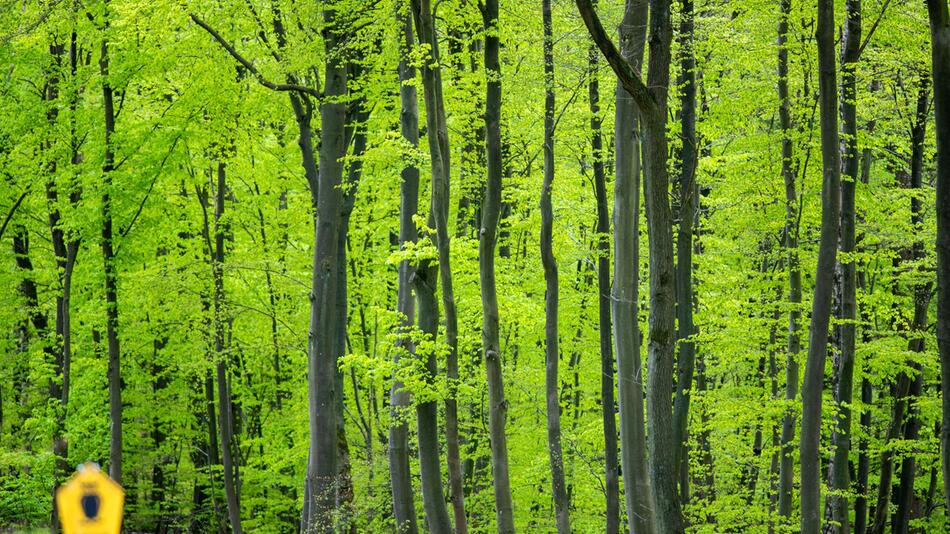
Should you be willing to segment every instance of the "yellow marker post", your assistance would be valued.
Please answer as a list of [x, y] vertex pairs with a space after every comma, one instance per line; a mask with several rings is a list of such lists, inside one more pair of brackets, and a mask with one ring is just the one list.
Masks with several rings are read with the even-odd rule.
[[101, 471], [96, 464], [86, 463], [80, 467], [70, 480], [56, 491], [56, 500], [59, 518], [64, 534], [120, 534], [124, 501], [124, 493], [122, 487]]

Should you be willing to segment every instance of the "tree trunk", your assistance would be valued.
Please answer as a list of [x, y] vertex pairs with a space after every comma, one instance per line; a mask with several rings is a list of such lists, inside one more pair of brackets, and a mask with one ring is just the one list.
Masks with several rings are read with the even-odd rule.
[[821, 529], [820, 488], [821, 484], [819, 447], [824, 373], [833, 289], [833, 272], [836, 259], [840, 205], [839, 182], [840, 162], [837, 103], [837, 73], [836, 69], [833, 2], [829, 0], [819, 0], [817, 22], [821, 140], [823, 171], [821, 233], [809, 338], [809, 344], [802, 395], [802, 421], [800, 443], [801, 495], [801, 526], [803, 534], [817, 534]]
[[[676, 274], [676, 304], [678, 323], [678, 349], [676, 393], [674, 404], [673, 426], [678, 480], [687, 481], [689, 477], [685, 451], [687, 447], [687, 432], [696, 347], [693, 337], [697, 334], [693, 321], [693, 309], [694, 303], [692, 270], [693, 236], [698, 210], [698, 184], [696, 180], [697, 157], [696, 114], [696, 64], [693, 46], [694, 24], [693, 0], [681, 0], [680, 51], [681, 77], [679, 81], [681, 106], [680, 114], [682, 143], [680, 152], [681, 170], [679, 182], [680, 202], [680, 216], [677, 239]], [[684, 482], [680, 490], [683, 503], [688, 502], [688, 494]], [[761, 430], [758, 435], [761, 441]]]
[[[910, 180], [909, 188], [920, 191], [922, 187], [922, 180], [925, 134], [927, 117], [929, 112], [930, 86], [929, 73], [923, 72], [920, 78], [920, 87], [918, 92], [916, 114], [911, 133], [912, 143]], [[895, 534], [907, 534], [913, 501], [916, 464], [913, 452], [909, 452], [902, 457], [899, 489], [895, 497], [897, 508], [892, 521], [892, 529]], [[910, 332], [909, 351], [921, 354], [925, 349], [925, 334], [927, 327], [931, 288], [931, 283], [917, 283], [914, 287], [914, 309]], [[909, 366], [916, 371], [910, 383], [909, 392], [906, 402], [907, 421], [904, 427], [904, 439], [910, 441], [918, 440], [920, 423], [919, 410], [916, 404], [923, 386], [923, 376], [920, 362], [912, 361]], [[924, 229], [923, 207], [919, 196], [911, 196], [911, 222], [916, 236], [923, 235]], [[911, 261], [919, 264], [925, 257], [924, 245], [922, 241], [915, 241], [912, 246]]]
[[[429, 149], [431, 160], [431, 190], [430, 215], [436, 229], [435, 243], [438, 251], [438, 267], [442, 288], [442, 299], [446, 323], [446, 340], [449, 350], [447, 363], [450, 387], [454, 387], [458, 377], [457, 346], [457, 321], [451, 267], [448, 219], [450, 170], [447, 129], [442, 94], [438, 46], [436, 38], [432, 8], [428, 0], [414, 0], [412, 5], [420, 43], [429, 44], [432, 57], [422, 65], [422, 71]], [[427, 406], [419, 408], [420, 448], [420, 461], [422, 457], [422, 430], [431, 436], [425, 441], [431, 448], [427, 453], [428, 461], [420, 464], [423, 471], [423, 495], [429, 527], [433, 532], [451, 532], [451, 527], [443, 499], [439, 450], [437, 408], [433, 401]], [[462, 530], [466, 530], [458, 444], [457, 407], [452, 391], [446, 400], [446, 424], [450, 481], [456, 526], [460, 524]], [[434, 341], [438, 330], [438, 305], [433, 301], [434, 327], [430, 330]], [[438, 371], [433, 354], [429, 354], [427, 364], [433, 378]], [[435, 275], [426, 278], [429, 285], [423, 291], [431, 290], [431, 298], [435, 300]], [[420, 325], [423, 321], [421, 300], [430, 295], [420, 293]]]
[[937, 327], [938, 350], [941, 361], [942, 413], [943, 424], [941, 430], [943, 482], [945, 504], [950, 514], [950, 422], [950, 369], [950, 9], [946, 0], [927, 0], [931, 33], [932, 61], [932, 78], [934, 90], [934, 114], [937, 154], [936, 199], [937, 236], [936, 240], [937, 262]]
[[555, 89], [551, 0], [542, 0], [545, 103], [543, 156], [543, 181], [540, 199], [541, 226], [540, 233], [540, 252], [546, 286], [545, 297], [545, 381], [548, 449], [552, 480], [552, 485], [558, 534], [567, 534], [571, 532], [569, 517], [569, 499], [566, 488], [562, 447], [561, 443], [560, 392], [558, 373], [559, 356], [558, 339], [558, 319], [559, 297], [557, 262], [553, 250], [553, 225], [552, 190], [554, 177]]
[[[403, 383], [396, 377], [391, 390], [391, 412], [393, 416], [389, 431], [388, 453], [393, 503], [393, 511], [398, 533], [414, 534], [418, 531], [414, 507], [408, 448], [408, 426], [405, 418], [410, 399], [408, 392], [403, 390]], [[400, 14], [405, 40], [399, 63], [401, 113], [400, 120], [402, 137], [414, 148], [418, 145], [418, 113], [416, 89], [412, 84], [415, 80], [415, 70], [408, 60], [413, 41], [411, 17], [408, 12], [404, 15]], [[401, 247], [406, 247], [418, 238], [414, 219], [418, 205], [419, 171], [415, 165], [407, 165], [402, 171], [399, 238]], [[402, 350], [411, 351], [411, 342], [408, 338], [411, 327], [414, 323], [414, 310], [412, 294], [412, 279], [414, 275], [414, 267], [408, 259], [399, 263], [397, 309], [401, 316], [404, 339], [402, 349], [393, 353], [397, 370]]]
[[[100, 74], [103, 79], [102, 86], [105, 132], [105, 153], [103, 167], [102, 220], [101, 245], [103, 256], [105, 287], [108, 364], [109, 415], [111, 424], [109, 462], [109, 474], [117, 483], [122, 484], [122, 383], [120, 367], [120, 347], [118, 337], [117, 277], [113, 244], [113, 224], [111, 210], [112, 173], [114, 166], [114, 154], [111, 139], [115, 131], [115, 114], [113, 100], [113, 92], [109, 76], [108, 37], [103, 37], [99, 64]], [[109, 29], [108, 15], [106, 15], [105, 32]]]
[[507, 437], [505, 428], [508, 406], [504, 391], [502, 358], [499, 335], [499, 320], [495, 272], [495, 253], [501, 201], [503, 164], [501, 138], [501, 73], [499, 57], [500, 43], [498, 32], [499, 0], [486, 0], [481, 9], [486, 30], [484, 57], [486, 76], [485, 124], [486, 128], [487, 174], [485, 197], [482, 206], [482, 218], [479, 236], [479, 267], [483, 315], [482, 337], [488, 388], [489, 429], [492, 461], [492, 470], [498, 534], [509, 534], [514, 532], [513, 508], [509, 475]]
[[799, 368], [798, 357], [801, 347], [800, 327], [802, 290], [801, 269], [798, 251], [798, 197], [796, 189], [796, 174], [793, 168], [793, 146], [791, 138], [792, 125], [788, 81], [789, 70], [787, 41], [788, 37], [788, 19], [791, 13], [791, 0], [780, 0], [781, 15], [778, 25], [778, 84], [780, 124], [782, 131], [782, 173], [785, 191], [786, 216], [784, 230], [787, 251], [789, 319], [786, 366], [785, 401], [789, 405], [782, 424], [778, 494], [778, 512], [781, 517], [790, 518], [793, 500], [793, 482], [794, 470], [793, 445], [795, 434], [795, 414], [791, 407], [798, 394]]
[[226, 329], [228, 320], [225, 309], [224, 272], [226, 226], [222, 219], [225, 210], [226, 180], [226, 165], [222, 160], [217, 163], [214, 205], [214, 224], [213, 249], [209, 251], [212, 261], [213, 289], [212, 303], [214, 348], [217, 391], [218, 415], [218, 426], [221, 448], [223, 473], [229, 523], [234, 534], [241, 534], [240, 504], [237, 489], [238, 483], [235, 471], [232, 402], [230, 390], [229, 369], [230, 356], [225, 345]]
[[598, 68], [599, 53], [594, 44], [589, 49], [589, 95], [591, 119], [594, 184], [597, 210], [596, 236], [600, 355], [601, 367], [601, 401], [605, 446], [605, 460], [606, 534], [620, 534], [619, 478], [616, 412], [613, 352], [611, 332], [610, 243], [608, 235], [610, 230], [609, 213], [606, 192], [606, 175], [604, 165], [604, 153], [600, 114]]
[[[325, 100], [320, 104], [321, 124], [321, 137], [317, 191], [317, 214], [313, 263], [308, 364], [310, 443], [302, 520], [302, 529], [306, 532], [334, 532], [333, 512], [338, 498], [338, 442], [336, 403], [337, 350], [335, 346], [336, 325], [345, 318], [336, 317], [339, 277], [337, 265], [340, 260], [338, 246], [342, 212], [342, 191], [343, 157], [346, 151], [345, 126], [346, 103], [342, 101], [347, 91], [347, 74], [344, 58], [332, 55], [326, 59], [324, 79]], [[328, 50], [339, 46], [344, 34], [337, 19], [336, 6], [325, 6], [323, 36]]]
[[650, 0], [649, 66], [647, 83], [656, 107], [644, 115], [645, 203], [648, 229], [650, 276], [650, 311], [647, 350], [649, 368], [647, 394], [648, 451], [652, 483], [656, 501], [657, 530], [666, 533], [683, 533], [684, 527], [677, 485], [677, 463], [672, 416], [674, 353], [676, 341], [675, 320], [675, 285], [671, 212], [667, 160], [668, 154], [666, 134], [667, 112], [667, 97], [669, 82], [671, 29], [669, 0]]
[[868, 408], [872, 403], [873, 399], [871, 382], [865, 376], [862, 380], [861, 389], [861, 404], [863, 408], [860, 418], [860, 425], [862, 429], [862, 436], [858, 443], [858, 457], [857, 478], [855, 488], [856, 497], [855, 502], [855, 509], [854, 532], [863, 534], [866, 530], [868, 514], [868, 502], [867, 495], [870, 466], [870, 459], [868, 453], [868, 436], [871, 430], [871, 414]]
[[857, 145], [856, 92], [856, 72], [861, 36], [861, 0], [848, 0], [846, 4], [846, 21], [843, 27], [841, 50], [842, 77], [840, 111], [843, 133], [841, 152], [844, 179], [841, 185], [839, 246], [844, 258], [839, 264], [840, 274], [840, 323], [838, 327], [840, 346], [836, 370], [837, 386], [835, 398], [837, 416], [832, 438], [834, 450], [828, 469], [829, 494], [826, 500], [826, 533], [849, 533], [849, 508], [846, 494], [850, 487], [849, 457], [850, 453], [854, 365], [855, 357], [856, 285], [856, 264], [851, 256], [855, 249], [855, 191], [858, 178], [859, 155]]
[[640, 533], [656, 533], [654, 497], [647, 471], [646, 446], [638, 316], [639, 282], [639, 177], [640, 173], [639, 120], [645, 103], [651, 100], [639, 77], [645, 45], [648, 4], [646, 0], [627, 0], [619, 29], [620, 51], [616, 49], [603, 28], [590, 0], [575, 0], [579, 11], [595, 43], [604, 55], [617, 76], [615, 126], [614, 244], [613, 330], [617, 356], [621, 464], [629, 531]]

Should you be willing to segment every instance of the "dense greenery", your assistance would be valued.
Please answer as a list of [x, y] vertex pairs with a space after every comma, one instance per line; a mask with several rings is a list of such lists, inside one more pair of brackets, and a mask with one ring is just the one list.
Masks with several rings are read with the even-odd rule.
[[[742, 1], [548, 0], [182, 0], [176, 3], [135, 0], [0, 1], [0, 507], [0, 529], [57, 526], [50, 493], [83, 461], [97, 461], [126, 487], [126, 529], [153, 532], [619, 532], [810, 531], [817, 512], [831, 531], [948, 531], [947, 472], [941, 470], [942, 397], [938, 313], [950, 265], [937, 257], [950, 184], [947, 123], [950, 31], [946, 0]], [[803, 418], [820, 426], [816, 463], [798, 454]], [[809, 335], [823, 307], [831, 312], [828, 336]]]

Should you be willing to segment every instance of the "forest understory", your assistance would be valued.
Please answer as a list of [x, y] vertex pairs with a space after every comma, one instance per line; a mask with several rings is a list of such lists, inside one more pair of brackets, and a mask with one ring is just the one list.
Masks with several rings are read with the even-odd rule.
[[0, 0], [0, 532], [60, 532], [53, 494], [83, 462], [95, 462], [126, 490], [123, 532], [178, 533], [674, 533], [753, 532], [814, 534], [950, 532], [950, 260], [950, 4], [945, 0], [324, 0]]

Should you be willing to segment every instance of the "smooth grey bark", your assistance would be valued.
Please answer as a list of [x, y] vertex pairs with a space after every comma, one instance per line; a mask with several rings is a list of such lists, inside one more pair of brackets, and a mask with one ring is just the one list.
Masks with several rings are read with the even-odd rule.
[[592, 163], [597, 211], [596, 234], [599, 330], [601, 372], [601, 403], [605, 444], [605, 483], [606, 515], [605, 534], [619, 534], [620, 527], [619, 476], [614, 368], [611, 314], [610, 243], [608, 235], [610, 230], [609, 211], [607, 200], [603, 139], [600, 114], [598, 68], [599, 53], [595, 44], [589, 47], [589, 97], [591, 120], [593, 163]]
[[[110, 429], [109, 475], [118, 483], [122, 484], [122, 383], [120, 367], [120, 347], [118, 337], [117, 279], [113, 238], [113, 225], [111, 209], [112, 172], [114, 168], [114, 150], [112, 144], [112, 137], [115, 131], [115, 115], [112, 86], [109, 77], [108, 37], [103, 35], [100, 54], [99, 68], [102, 79], [102, 87], [105, 133], [105, 151], [102, 172], [103, 188], [101, 208], [102, 221], [101, 240], [105, 286], [107, 343], [108, 351], [108, 377]], [[106, 14], [104, 32], [108, 32], [109, 26], [108, 14]]]
[[[431, 179], [430, 220], [436, 228], [435, 244], [438, 252], [438, 273], [442, 288], [442, 299], [445, 316], [446, 341], [449, 347], [447, 364], [450, 383], [458, 379], [457, 346], [457, 321], [451, 269], [450, 240], [448, 229], [449, 185], [450, 175], [448, 138], [441, 84], [441, 70], [438, 66], [439, 57], [432, 8], [428, 0], [413, 0], [412, 6], [419, 42], [428, 45], [431, 56], [421, 67], [422, 72], [428, 143], [431, 162]], [[434, 401], [428, 403], [424, 410], [419, 411], [420, 451], [424, 501], [429, 529], [434, 532], [451, 532], [452, 528], [443, 496], [439, 450], [437, 407]], [[452, 443], [449, 458], [450, 481], [456, 523], [465, 528], [465, 519], [458, 445], [457, 410], [453, 392], [446, 401], [446, 421], [447, 441]], [[420, 327], [424, 320], [433, 322], [427, 331], [435, 339], [438, 333], [438, 305], [435, 295], [436, 275], [428, 276], [428, 266], [421, 266], [416, 276], [424, 275], [416, 285], [420, 301]], [[434, 355], [430, 353], [426, 364], [431, 378], [438, 372]], [[426, 309], [435, 315], [431, 318], [423, 317], [423, 298], [434, 300]], [[432, 439], [423, 439], [423, 431]], [[429, 450], [423, 451], [424, 444], [429, 446]], [[424, 453], [428, 459], [422, 461]]]
[[214, 228], [213, 247], [208, 243], [212, 261], [213, 291], [212, 299], [213, 307], [213, 328], [218, 410], [218, 424], [225, 491], [227, 503], [228, 517], [231, 529], [234, 534], [242, 534], [239, 497], [237, 491], [238, 483], [234, 460], [232, 403], [228, 370], [229, 358], [225, 344], [227, 324], [229, 320], [226, 316], [225, 306], [224, 273], [226, 225], [222, 220], [225, 211], [226, 181], [226, 165], [222, 160], [217, 163], [214, 204]]
[[648, 377], [647, 407], [649, 467], [655, 507], [656, 529], [662, 532], [678, 533], [683, 531], [684, 526], [677, 486], [676, 450], [672, 422], [673, 374], [675, 339], [675, 289], [671, 209], [669, 199], [666, 128], [670, 59], [671, 26], [669, 0], [650, 0], [650, 50], [647, 83], [643, 82], [630, 63], [622, 57], [608, 37], [588, 0], [576, 0], [579, 10], [589, 31], [617, 75], [623, 87], [636, 101], [644, 124], [645, 196], [650, 256], [650, 312], [647, 353], [651, 371]]
[[834, 6], [832, 0], [819, 0], [817, 15], [817, 30], [819, 82], [819, 105], [823, 175], [822, 190], [822, 212], [821, 231], [812, 310], [808, 352], [805, 366], [802, 393], [802, 417], [800, 443], [801, 496], [801, 528], [803, 534], [817, 534], [821, 529], [820, 489], [821, 484], [819, 447], [824, 373], [832, 300], [834, 267], [836, 259], [840, 206], [840, 162], [838, 120], [837, 76], [835, 46]]
[[[342, 100], [347, 91], [347, 71], [344, 59], [340, 54], [326, 57], [324, 77], [324, 97], [320, 105], [321, 123], [321, 137], [317, 191], [317, 215], [313, 264], [309, 343], [308, 348], [308, 377], [310, 428], [310, 444], [301, 527], [304, 532], [334, 532], [333, 512], [338, 498], [338, 453], [337, 446], [336, 379], [337, 367], [334, 326], [343, 318], [336, 317], [339, 277], [337, 266], [339, 259], [338, 242], [341, 224], [343, 157], [346, 151], [345, 126], [346, 103]], [[327, 48], [332, 49], [339, 46], [345, 35], [338, 20], [337, 5], [330, 4], [323, 7], [324, 20], [323, 35]]]
[[778, 512], [780, 517], [790, 518], [793, 500], [795, 413], [791, 406], [798, 394], [799, 370], [798, 355], [801, 349], [800, 327], [802, 290], [801, 269], [798, 251], [798, 212], [799, 206], [796, 188], [796, 173], [793, 167], [792, 125], [788, 81], [788, 21], [791, 11], [791, 0], [780, 0], [780, 17], [778, 25], [778, 85], [780, 125], [782, 132], [782, 173], [785, 190], [786, 213], [784, 231], [787, 254], [789, 318], [786, 365], [785, 401], [789, 404], [782, 424], [778, 492]]
[[639, 123], [641, 102], [648, 103], [652, 98], [645, 89], [628, 87], [642, 82], [639, 77], [645, 45], [648, 4], [646, 0], [627, 0], [619, 30], [620, 46], [619, 52], [607, 35], [590, 1], [577, 0], [578, 9], [595, 43], [617, 75], [615, 126], [614, 247], [614, 281], [612, 297], [613, 329], [617, 363], [621, 462], [628, 527], [631, 532], [650, 533], [657, 531], [654, 515], [655, 502], [647, 470], [640, 337], [638, 319], [639, 216], [640, 134]]
[[[404, 417], [409, 405], [409, 392], [404, 390], [401, 380], [395, 377], [391, 392], [391, 412], [394, 417], [389, 429], [388, 454], [394, 516], [398, 533], [414, 534], [418, 531], [413, 496], [408, 447], [408, 426]], [[407, 61], [413, 44], [412, 23], [410, 13], [397, 15], [402, 19], [404, 41], [398, 69], [400, 82], [400, 126], [403, 139], [414, 149], [418, 144], [418, 108], [416, 87], [412, 84], [416, 77], [414, 67]], [[400, 216], [399, 239], [401, 248], [417, 240], [417, 231], [413, 217], [417, 214], [419, 189], [419, 168], [409, 163], [402, 169], [400, 192]], [[412, 279], [414, 275], [414, 267], [408, 259], [400, 262], [398, 272], [397, 309], [401, 316], [403, 335], [408, 336], [408, 331], [414, 323], [414, 309], [412, 293]], [[397, 370], [402, 349], [393, 352]], [[411, 350], [411, 342], [407, 337], [402, 343], [404, 350]]]
[[841, 185], [839, 246], [844, 258], [838, 265], [840, 278], [838, 338], [840, 343], [835, 372], [837, 376], [835, 398], [837, 416], [832, 436], [834, 451], [828, 467], [829, 494], [826, 500], [826, 533], [849, 533], [850, 514], [846, 492], [851, 488], [849, 458], [850, 454], [854, 365], [855, 361], [856, 279], [856, 264], [851, 256], [855, 249], [855, 191], [858, 180], [859, 155], [857, 145], [856, 90], [856, 70], [860, 52], [861, 36], [861, 0], [847, 0], [846, 5], [846, 21], [842, 28], [841, 51], [841, 68], [842, 74], [840, 112], [842, 127], [841, 151], [843, 179]]
[[[694, 31], [694, 9], [692, 0], [681, 0], [681, 17], [679, 31], [679, 47], [681, 72], [679, 81], [681, 107], [680, 111], [681, 133], [679, 192], [679, 203], [680, 207], [676, 255], [676, 305], [678, 326], [677, 337], [678, 348], [676, 394], [674, 401], [673, 428], [676, 451], [677, 478], [680, 482], [680, 494], [684, 503], [688, 501], [689, 466], [686, 453], [688, 420], [695, 361], [696, 345], [693, 337], [697, 334], [693, 319], [694, 298], [692, 269], [693, 259], [693, 235], [698, 213], [698, 186], [696, 174], [698, 156], [696, 128], [696, 61], [693, 47]], [[761, 431], [757, 435], [761, 441]]]
[[484, 60], [486, 75], [485, 123], [486, 133], [487, 173], [485, 196], [482, 205], [482, 219], [479, 234], [479, 268], [483, 315], [482, 336], [484, 357], [488, 388], [489, 428], [497, 531], [501, 534], [510, 534], [514, 532], [514, 522], [509, 470], [506, 424], [508, 406], [504, 391], [502, 358], [499, 335], [499, 318], [495, 272], [495, 254], [501, 206], [502, 178], [503, 168], [501, 134], [501, 70], [499, 57], [500, 43], [498, 32], [498, 21], [499, 11], [498, 0], [486, 0], [482, 6], [482, 15], [486, 32], [484, 50]]
[[543, 179], [540, 201], [541, 224], [540, 233], [540, 252], [546, 288], [545, 293], [545, 380], [547, 439], [557, 530], [559, 534], [567, 534], [571, 532], [569, 516], [569, 497], [566, 490], [563, 455], [561, 440], [560, 402], [558, 328], [559, 295], [557, 262], [553, 249], [553, 224], [552, 189], [555, 176], [554, 148], [555, 124], [555, 86], [551, 0], [542, 0], [542, 13], [545, 99], [543, 154]]
[[941, 361], [941, 386], [944, 393], [942, 400], [941, 457], [946, 510], [950, 513], [950, 422], [950, 387], [950, 9], [946, 0], [927, 0], [930, 25], [932, 57], [932, 79], [934, 90], [934, 115], [937, 159], [936, 192], [937, 235], [936, 240], [937, 262], [937, 318], [936, 325], [938, 350]]

